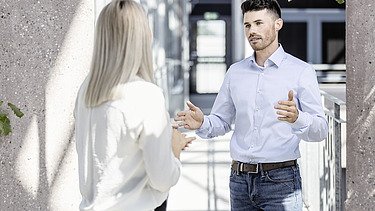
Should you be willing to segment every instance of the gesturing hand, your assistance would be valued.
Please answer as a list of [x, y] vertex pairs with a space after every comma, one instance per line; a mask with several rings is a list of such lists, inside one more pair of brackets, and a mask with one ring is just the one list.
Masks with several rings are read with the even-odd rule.
[[194, 130], [200, 128], [200, 127], [203, 123], [204, 115], [200, 108], [198, 107], [197, 107], [189, 101], [187, 101], [188, 110], [181, 111], [177, 113], [177, 117], [174, 118], [174, 120], [179, 122], [178, 125], [181, 126], [182, 126], [187, 129]]
[[173, 129], [172, 132], [172, 150], [176, 158], [180, 159], [180, 154], [182, 150], [189, 146], [189, 145], [192, 141], [196, 139], [195, 137], [186, 137], [186, 134], [183, 134], [176, 129]]
[[279, 101], [277, 105], [273, 108], [277, 109], [278, 119], [278, 120], [285, 121], [291, 123], [293, 123], [297, 120], [299, 113], [293, 98], [293, 92], [291, 89], [288, 93], [288, 100], [286, 101]]

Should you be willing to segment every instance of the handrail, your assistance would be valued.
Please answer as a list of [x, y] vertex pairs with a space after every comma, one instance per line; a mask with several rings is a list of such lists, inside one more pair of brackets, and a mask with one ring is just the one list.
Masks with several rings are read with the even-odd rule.
[[345, 71], [346, 69], [346, 64], [312, 64], [312, 66], [313, 66], [315, 70], [319, 70], [323, 71], [328, 70], [340, 70]]
[[[323, 176], [321, 179], [321, 210], [334, 210], [339, 211], [343, 210], [343, 205], [344, 199], [342, 193], [346, 191], [345, 188], [345, 179], [343, 175], [342, 166], [342, 153], [341, 151], [343, 139], [342, 132], [342, 127], [347, 121], [341, 118], [341, 111], [345, 108], [346, 104], [345, 102], [321, 90], [321, 93], [323, 101], [323, 105], [328, 122], [329, 128], [329, 132], [328, 136], [327, 141], [323, 143], [323, 162], [324, 166], [323, 171]], [[333, 107], [327, 107], [326, 101], [333, 103]]]
[[345, 102], [338, 98], [322, 90], [320, 90], [321, 95], [322, 95], [326, 98], [330, 100], [332, 102], [338, 105], [346, 105], [346, 102]]

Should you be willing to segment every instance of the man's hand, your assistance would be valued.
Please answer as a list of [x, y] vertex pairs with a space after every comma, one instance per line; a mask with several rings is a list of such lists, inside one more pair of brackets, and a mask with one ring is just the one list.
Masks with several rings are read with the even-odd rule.
[[273, 108], [277, 109], [278, 119], [278, 120], [285, 121], [291, 123], [293, 123], [297, 120], [299, 113], [293, 98], [293, 92], [291, 89], [288, 93], [288, 100], [286, 101], [279, 101], [277, 105]]
[[203, 123], [204, 115], [200, 108], [198, 107], [197, 107], [189, 101], [187, 101], [188, 110], [181, 111], [177, 113], [177, 117], [175, 117], [175, 121], [177, 121], [179, 126], [181, 126], [185, 128], [186, 129], [194, 130], [200, 128]]

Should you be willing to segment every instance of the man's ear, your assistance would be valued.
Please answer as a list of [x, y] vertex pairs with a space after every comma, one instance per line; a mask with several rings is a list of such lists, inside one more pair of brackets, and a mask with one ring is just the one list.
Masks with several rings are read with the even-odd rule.
[[275, 27], [276, 31], [278, 31], [282, 28], [283, 24], [283, 20], [280, 18], [279, 18], [275, 20]]

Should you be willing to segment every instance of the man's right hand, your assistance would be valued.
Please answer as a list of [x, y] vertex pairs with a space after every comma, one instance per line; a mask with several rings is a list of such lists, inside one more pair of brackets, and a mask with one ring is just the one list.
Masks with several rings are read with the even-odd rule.
[[185, 129], [194, 130], [200, 128], [203, 123], [204, 118], [204, 114], [203, 113], [199, 107], [197, 107], [189, 101], [187, 101], [188, 110], [181, 111], [177, 113], [177, 117], [175, 117], [175, 121], [177, 121], [179, 126], [183, 126]]

